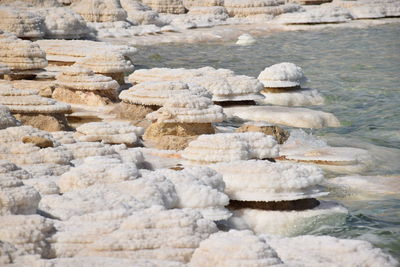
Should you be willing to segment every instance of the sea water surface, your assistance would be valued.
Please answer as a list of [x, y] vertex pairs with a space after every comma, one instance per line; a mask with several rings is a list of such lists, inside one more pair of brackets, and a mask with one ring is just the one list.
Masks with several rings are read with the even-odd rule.
[[[273, 33], [258, 39], [256, 44], [249, 46], [238, 46], [233, 43], [203, 44], [181, 44], [141, 47], [135, 63], [137, 68], [169, 67], [197, 68], [207, 66], [232, 69], [237, 73], [256, 77], [265, 67], [282, 62], [292, 62], [302, 67], [304, 72], [309, 79], [308, 87], [317, 89], [325, 96], [325, 105], [310, 108], [334, 113], [342, 123], [342, 127], [317, 130], [312, 130], [313, 134], [320, 136], [335, 145], [344, 145], [365, 148], [372, 152], [379, 162], [376, 167], [360, 174], [365, 175], [390, 175], [400, 177], [400, 24], [390, 24], [360, 29], [329, 29], [314, 31], [301, 31]], [[399, 194], [365, 199], [342, 199], [339, 194], [333, 193], [330, 198], [344, 203], [351, 212], [343, 226], [315, 230], [309, 234], [326, 234], [342, 238], [353, 238], [367, 240], [400, 259], [400, 191]]]

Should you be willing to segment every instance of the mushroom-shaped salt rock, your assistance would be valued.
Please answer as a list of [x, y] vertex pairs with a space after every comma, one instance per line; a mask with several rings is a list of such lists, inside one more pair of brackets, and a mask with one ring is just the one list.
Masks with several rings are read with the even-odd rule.
[[7, 106], [13, 115], [24, 124], [30, 125], [42, 130], [53, 131], [57, 131], [67, 129], [69, 128], [68, 123], [65, 117], [65, 114], [70, 113], [71, 109], [70, 105], [59, 102], [49, 98], [45, 98], [37, 95], [37, 92], [29, 90], [20, 90], [8, 87], [4, 87], [0, 87], [0, 104]]
[[47, 66], [46, 53], [40, 49], [38, 45], [34, 43], [27, 40], [22, 40], [18, 38], [14, 35], [0, 31], [0, 63], [6, 64], [11, 70], [11, 73], [6, 76], [9, 79], [20, 79], [24, 78], [35, 77], [37, 72], [41, 69]]
[[12, 7], [0, 6], [0, 17], [2, 18], [0, 21], [0, 30], [10, 32], [21, 38], [41, 38], [44, 34], [44, 18], [36, 13], [32, 12], [22, 9]]
[[235, 130], [239, 133], [244, 132], [261, 132], [267, 135], [271, 135], [274, 136], [278, 143], [279, 144], [283, 144], [289, 137], [289, 132], [280, 127], [276, 125], [269, 124], [264, 122], [247, 122], [242, 125], [242, 126]]
[[292, 5], [282, 5], [282, 1], [274, 0], [251, 0], [247, 1], [235, 0], [224, 0], [224, 5], [228, 12], [231, 17], [245, 17], [259, 15], [263, 15], [274, 16], [279, 15], [286, 12], [292, 12], [298, 10], [300, 6]]
[[306, 25], [313, 24], [339, 23], [343, 23], [351, 20], [351, 16], [348, 10], [337, 6], [323, 5], [318, 7], [307, 10], [303, 12], [296, 12], [283, 14], [277, 17], [275, 21], [279, 23], [291, 25], [306, 24]]
[[257, 132], [249, 132], [245, 133], [221, 133], [210, 135], [201, 135], [195, 140], [189, 143], [188, 147], [181, 153], [183, 158], [194, 164], [208, 164], [220, 162], [227, 162], [241, 160], [274, 158], [278, 156], [279, 149], [276, 141], [274, 137]]
[[182, 14], [187, 12], [183, 5], [183, 1], [181, 0], [143, 0], [142, 2], [146, 5], [150, 7], [154, 10], [160, 13], [161, 13]]
[[341, 239], [329, 236], [302, 235], [302, 236], [282, 238], [271, 236], [261, 236], [278, 254], [286, 264], [296, 266], [313, 266], [320, 267], [332, 265], [333, 266], [386, 266], [391, 267], [398, 266], [399, 262], [389, 255], [385, 253], [380, 249], [373, 247], [368, 241], [349, 239]]
[[258, 78], [263, 84], [265, 89], [260, 92], [266, 97], [258, 102], [266, 104], [272, 104], [286, 106], [322, 105], [324, 101], [322, 97], [316, 89], [302, 88], [301, 87], [307, 80], [301, 68], [292, 63], [284, 62], [267, 67], [266, 69], [259, 74]]
[[243, 34], [239, 36], [237, 41], [236, 44], [239, 45], [244, 45], [242, 46], [250, 45], [254, 44], [256, 41], [250, 34]]
[[160, 18], [158, 13], [142, 3], [140, 1], [136, 0], [120, 0], [121, 5], [127, 13], [127, 20], [128, 20], [135, 24], [161, 24]]
[[82, 0], [72, 5], [72, 9], [81, 15], [86, 21], [91, 22], [105, 22], [122, 21], [126, 19], [127, 15], [125, 10], [121, 6], [119, 0]]
[[37, 207], [39, 202], [41, 198], [39, 193], [32, 187], [28, 185], [24, 185], [21, 179], [29, 178], [29, 174], [19, 168], [14, 164], [8, 161], [0, 160], [0, 215], [13, 214], [32, 214], [36, 213]]
[[[154, 122], [147, 128], [143, 138], [146, 140], [154, 140], [159, 148], [174, 149], [182, 149], [187, 146], [188, 141], [192, 140], [196, 136], [202, 134], [210, 134], [215, 132], [212, 123], [216, 122], [220, 122], [224, 120], [225, 116], [220, 106], [213, 105], [211, 99], [187, 93], [172, 96], [168, 99], [163, 107], [147, 115], [146, 118]], [[173, 141], [169, 143], [167, 142], [171, 135], [176, 137], [169, 141]], [[181, 139], [181, 142], [177, 142], [177, 139]]]
[[117, 89], [119, 88], [119, 84], [114, 80], [107, 76], [96, 74], [91, 70], [86, 68], [72, 66], [74, 67], [65, 68], [61, 73], [56, 76], [56, 82], [57, 86], [52, 95], [53, 98], [65, 102], [77, 104], [83, 104], [96, 106], [109, 104], [111, 101], [116, 100]]
[[328, 194], [320, 190], [316, 185], [323, 180], [323, 175], [320, 169], [310, 165], [272, 163], [265, 161], [238, 161], [227, 163], [220, 163], [210, 166], [222, 175], [226, 185], [226, 191], [231, 200], [230, 207], [234, 213], [231, 222], [234, 227], [243, 228], [238, 222], [242, 220], [245, 226], [259, 234], [263, 233], [281, 235], [293, 235], [300, 234], [313, 229], [319, 225], [331, 224], [335, 225], [342, 224], [347, 214], [347, 209], [336, 203], [315, 200], [316, 197]]
[[9, 67], [8, 69], [8, 66], [4, 64], [0, 63], [0, 79], [3, 79], [4, 78], [4, 74], [9, 74], [11, 71]]
[[6, 106], [0, 105], [0, 130], [5, 128], [19, 125], [19, 121], [15, 119], [16, 118], [12, 116], [9, 109]]
[[45, 38], [58, 39], [78, 39], [82, 38], [87, 37], [90, 32], [90, 30], [86, 24], [85, 20], [78, 14], [68, 8], [60, 8], [56, 8], [42, 9], [39, 11], [45, 19], [44, 23], [45, 25]]
[[134, 69], [134, 67], [130, 60], [125, 59], [122, 53], [113, 52], [109, 52], [110, 53], [88, 55], [88, 56], [78, 61], [77, 60], [77, 64], [83, 67], [88, 68], [92, 70], [96, 73], [105, 75], [110, 77], [117, 81], [120, 84], [125, 84], [124, 75], [125, 72], [132, 72]]
[[104, 143], [115, 144], [120, 144], [133, 145], [138, 142], [138, 136], [143, 135], [143, 128], [139, 127], [133, 126], [126, 122], [90, 122], [92, 123], [87, 123], [80, 126], [76, 128], [75, 138], [80, 141], [87, 142], [95, 142], [100, 141]]
[[206, 167], [191, 167], [180, 171], [176, 171], [168, 169], [157, 170], [156, 172], [166, 176], [168, 180], [169, 180], [173, 183], [178, 196], [178, 208], [187, 208], [197, 210], [202, 214], [204, 218], [215, 221], [227, 219], [231, 216], [230, 212], [225, 208], [229, 203], [229, 199], [223, 191], [225, 186], [221, 176], [211, 169]]
[[283, 262], [278, 256], [276, 252], [261, 238], [256, 236], [250, 231], [243, 231], [231, 230], [228, 232], [220, 232], [213, 234], [207, 239], [201, 242], [199, 247], [195, 251], [189, 265], [191, 267], [214, 266], [283, 266]]

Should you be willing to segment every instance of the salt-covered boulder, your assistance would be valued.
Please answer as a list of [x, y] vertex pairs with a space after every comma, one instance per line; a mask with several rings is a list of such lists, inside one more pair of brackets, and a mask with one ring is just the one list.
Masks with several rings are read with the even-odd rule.
[[193, 7], [209, 7], [218, 6], [222, 6], [224, 2], [223, 0], [183, 0], [183, 4], [185, 8], [189, 10]]
[[224, 0], [224, 5], [228, 12], [231, 17], [245, 17], [259, 15], [263, 15], [274, 16], [279, 15], [286, 12], [292, 12], [296, 11], [300, 8], [295, 5], [283, 5], [282, 1], [274, 0], [253, 0], [249, 1], [233, 0]]
[[65, 102], [77, 104], [95, 105], [95, 106], [108, 104], [116, 100], [117, 89], [119, 88], [119, 84], [114, 80], [107, 76], [96, 74], [91, 70], [83, 67], [74, 66], [72, 67], [66, 68], [56, 76], [56, 83], [57, 85], [52, 95], [53, 98]]
[[135, 24], [154, 24], [158, 25], [162, 24], [161, 20], [158, 13], [150, 8], [139, 1], [137, 0], [120, 0], [120, 3], [122, 7], [127, 13], [127, 20]]
[[236, 43], [237, 45], [241, 45], [245, 46], [254, 44], [257, 41], [249, 34], [243, 34], [239, 36], [237, 41]]
[[292, 63], [285, 62], [283, 63], [276, 64], [266, 68], [259, 74], [258, 78], [263, 84], [265, 88], [285, 88], [298, 87], [304, 84], [308, 80], [305, 76], [301, 67], [299, 67]]
[[183, 4], [183, 0], [142, 0], [143, 3], [148, 6], [152, 9], [160, 13], [164, 13], [181, 14], [186, 13], [186, 10]]
[[90, 30], [82, 16], [68, 8], [57, 7], [59, 8], [40, 9], [39, 12], [44, 18], [45, 32], [44, 37], [51, 39], [78, 39], [86, 37], [90, 34]]
[[306, 11], [302, 12], [287, 13], [279, 16], [274, 20], [279, 23], [292, 25], [303, 24], [315, 24], [338, 23], [342, 23], [351, 20], [351, 16], [349, 12], [345, 9], [340, 7], [336, 7], [329, 5], [322, 5], [317, 8], [307, 9]]
[[95, 142], [100, 141], [104, 143], [116, 144], [120, 144], [133, 145], [138, 142], [138, 136], [143, 135], [144, 128], [133, 126], [128, 123], [124, 122], [92, 122], [81, 125], [76, 129], [75, 138], [80, 141], [87, 142]]
[[105, 22], [122, 21], [126, 19], [127, 15], [125, 10], [121, 6], [119, 1], [115, 0], [83, 0], [75, 3], [71, 6], [73, 10], [81, 15], [86, 21], [91, 22]]
[[231, 230], [228, 232], [220, 232], [213, 234], [207, 239], [201, 242], [199, 247], [195, 251], [190, 262], [189, 266], [193, 267], [212, 266], [283, 266], [283, 263], [275, 251], [269, 245], [266, 241], [255, 235], [250, 231], [241, 231]]
[[39, 96], [36, 91], [26, 90], [20, 90], [9, 87], [0, 86], [0, 104], [8, 107], [13, 115], [23, 124], [30, 125], [43, 130], [52, 131], [57, 131], [66, 129], [70, 129], [68, 123], [65, 117], [65, 114], [70, 113], [71, 109], [70, 105], [56, 101], [52, 99]]
[[93, 70], [96, 73], [105, 75], [110, 77], [117, 81], [120, 84], [125, 84], [124, 75], [125, 72], [132, 72], [134, 69], [134, 67], [130, 60], [125, 59], [122, 53], [112, 52], [107, 53], [89, 55], [85, 57], [78, 61], [77, 60], [77, 65]]
[[191, 21], [197, 25], [197, 27], [202, 26], [202, 22], [203, 23], [207, 26], [203, 26], [204, 27], [208, 26], [207, 23], [212, 23], [210, 24], [211, 26], [214, 21], [214, 24], [219, 22], [220, 21], [225, 21], [227, 20], [229, 16], [226, 9], [222, 6], [192, 6], [187, 14], [187, 18]]
[[0, 17], [2, 18], [0, 22], [0, 30], [6, 31], [12, 33], [21, 38], [41, 38], [44, 34], [44, 18], [37, 13], [26, 10], [21, 8], [1, 6], [0, 9]]
[[333, 6], [338, 6], [344, 8], [349, 11], [353, 19], [374, 19], [388, 17], [396, 17], [400, 16], [400, 5], [398, 1], [392, 0], [374, 0], [354, 1], [350, 2], [341, 0], [334, 0], [332, 3]]
[[47, 66], [46, 54], [40, 48], [37, 44], [31, 42], [26, 40], [22, 40], [18, 38], [14, 35], [0, 31], [0, 63], [6, 64], [11, 70], [11, 74], [6, 75], [8, 79], [15, 79], [35, 76], [37, 71]]
[[194, 164], [207, 164], [221, 162], [227, 162], [240, 160], [259, 159], [274, 158], [279, 155], [279, 151], [277, 143], [274, 137], [265, 135], [266, 134], [255, 132], [249, 132], [247, 133], [220, 133], [212, 135], [201, 135], [195, 140], [189, 143], [189, 146], [181, 153], [183, 158]]
[[225, 195], [224, 190], [225, 186], [221, 176], [209, 168], [205, 167], [193, 167], [178, 171], [167, 169], [158, 170], [155, 172], [160, 173], [173, 183], [178, 196], [178, 208], [192, 209], [197, 210], [202, 214], [204, 218], [216, 221], [229, 218], [231, 214], [225, 207], [229, 204], [229, 198]]
[[288, 265], [303, 266], [314, 266], [318, 267], [327, 266], [388, 266], [398, 266], [398, 261], [378, 248], [374, 248], [369, 242], [351, 239], [341, 239], [329, 236], [322, 236], [304, 235], [304, 236], [281, 238], [270, 236], [261, 236], [278, 254], [281, 259]]
[[21, 254], [21, 251], [17, 250], [14, 245], [8, 242], [0, 241], [0, 264], [7, 266], [9, 264], [15, 263], [15, 260], [23, 254], [23, 251]]
[[17, 126], [20, 124], [18, 120], [16, 120], [14, 116], [13, 117], [10, 111], [6, 106], [0, 105], [0, 130], [8, 127]]
[[241, 125], [235, 132], [241, 133], [242, 132], [260, 132], [265, 134], [274, 136], [278, 143], [278, 144], [282, 144], [289, 138], [290, 134], [289, 132], [278, 126], [270, 124], [263, 122], [247, 122]]

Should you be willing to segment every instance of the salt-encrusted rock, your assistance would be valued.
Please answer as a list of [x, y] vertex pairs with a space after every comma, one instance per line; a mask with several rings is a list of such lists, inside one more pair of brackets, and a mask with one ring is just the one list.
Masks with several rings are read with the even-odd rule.
[[64, 144], [71, 144], [76, 143], [76, 141], [74, 137], [74, 132], [70, 131], [55, 131], [57, 132], [52, 132], [52, 135], [56, 141], [57, 140], [59, 143]]
[[6, 81], [9, 83], [15, 88], [26, 90], [38, 91], [38, 94], [43, 97], [46, 97], [51, 98], [53, 90], [55, 89], [55, 81], [53, 80], [14, 80], [10, 81]]
[[35, 136], [44, 138], [51, 141], [52, 142], [54, 147], [58, 146], [60, 145], [52, 135], [46, 131], [40, 130], [31, 126], [21, 126], [19, 127], [11, 127], [0, 131], [0, 138], [1, 144], [7, 146], [8, 144], [15, 143], [22, 143], [22, 139], [27, 136], [35, 137]]
[[178, 171], [164, 169], [155, 171], [165, 176], [173, 183], [178, 196], [178, 208], [188, 208], [197, 210], [202, 214], [204, 218], [216, 221], [229, 218], [231, 214], [225, 207], [229, 204], [229, 198], [223, 193], [225, 186], [221, 176], [209, 168], [205, 167], [193, 167]]
[[29, 178], [29, 173], [20, 169], [14, 164], [0, 159], [0, 215], [13, 214], [32, 214], [36, 213], [37, 207], [39, 202], [41, 198], [39, 193], [32, 187], [28, 185], [24, 185], [21, 179]]
[[67, 120], [66, 122], [65, 114], [71, 112], [71, 106], [49, 98], [45, 98], [38, 95], [37, 92], [29, 90], [20, 90], [12, 88], [5, 88], [0, 86], [0, 104], [7, 106], [15, 117], [23, 124], [30, 125], [43, 130], [52, 131], [57, 131], [66, 129], [70, 129]]
[[73, 157], [76, 161], [78, 160], [77, 164], [82, 162], [79, 160], [87, 157], [100, 156], [107, 156], [118, 157], [118, 154], [116, 150], [110, 145], [97, 142], [75, 142], [77, 143], [64, 144], [64, 147], [72, 153]]
[[345, 9], [340, 7], [336, 7], [329, 5], [323, 5], [317, 8], [309, 9], [303, 12], [286, 13], [281, 15], [275, 19], [276, 22], [284, 24], [294, 24], [292, 25], [301, 24], [315, 24], [338, 23], [342, 23], [351, 20], [351, 16], [349, 12]]
[[129, 164], [123, 163], [119, 159], [106, 157], [89, 157], [84, 160], [83, 164], [71, 169], [62, 175], [58, 184], [62, 193], [78, 189], [83, 189], [95, 184], [103, 184], [114, 183], [136, 179], [139, 175], [135, 164], [133, 163]]
[[186, 9], [190, 10], [193, 7], [209, 7], [218, 6], [222, 6], [224, 2], [223, 0], [183, 0], [183, 5], [184, 5]]
[[181, 153], [183, 158], [193, 163], [200, 164], [207, 164], [221, 162], [227, 162], [240, 160], [259, 159], [274, 158], [278, 156], [279, 150], [277, 143], [274, 137], [265, 135], [265, 134], [256, 132], [252, 133], [220, 133], [212, 135], [202, 135], [190, 143], [188, 147]]
[[269, 245], [266, 241], [255, 235], [250, 231], [241, 231], [231, 230], [228, 232], [220, 232], [213, 234], [207, 239], [201, 242], [199, 247], [195, 251], [190, 262], [189, 266], [193, 267], [212, 266], [283, 266], [283, 263], [275, 251]]
[[38, 254], [44, 257], [49, 257], [49, 247], [46, 240], [54, 231], [53, 225], [50, 220], [44, 218], [38, 215], [5, 215], [1, 216], [0, 225], [0, 240], [8, 242], [14, 245], [18, 249], [28, 254]]
[[11, 72], [10, 68], [6, 65], [2, 63], [0, 63], [0, 79], [3, 79], [4, 78], [4, 74], [9, 74]]
[[164, 13], [181, 14], [186, 13], [186, 10], [183, 4], [183, 0], [143, 0], [142, 2], [146, 5], [150, 7], [154, 10], [160, 13]]
[[286, 88], [297, 87], [302, 85], [308, 80], [305, 76], [301, 67], [299, 67], [292, 63], [285, 62], [283, 63], [276, 64], [266, 68], [259, 74], [258, 78], [263, 84], [265, 88]]
[[21, 256], [22, 253], [15, 248], [15, 246], [8, 242], [0, 241], [0, 264], [5, 265], [3, 266], [8, 266], [8, 264], [13, 264], [17, 257]]
[[46, 54], [41, 50], [37, 44], [31, 42], [26, 40], [22, 40], [18, 38], [13, 34], [5, 33], [0, 30], [0, 63], [6, 64], [11, 70], [11, 73], [7, 75], [7, 79], [12, 79], [25, 78], [24, 74], [30, 77], [35, 74], [38, 70], [47, 66]]
[[1, 105], [0, 106], [0, 130], [8, 127], [17, 126], [20, 124], [18, 120], [16, 120], [14, 116], [12, 116], [8, 107]]
[[129, 81], [133, 83], [139, 83], [147, 81], [181, 81], [202, 86], [212, 93], [212, 100], [219, 102], [219, 104], [229, 101], [251, 101], [263, 98], [263, 97], [259, 92], [263, 89], [263, 85], [256, 79], [248, 76], [240, 75], [235, 75], [231, 70], [225, 69], [215, 69], [211, 67], [203, 67], [205, 68], [193, 69], [176, 69], [158, 68], [137, 70], [129, 76]]
[[267, 161], [259, 161], [251, 160], [249, 161], [238, 161], [214, 164], [210, 167], [223, 175], [223, 179], [226, 185], [225, 191], [231, 200], [250, 201], [262, 201], [266, 202], [273, 201], [285, 201], [312, 198], [328, 194], [315, 187], [317, 184], [321, 183], [324, 177], [322, 171], [318, 168], [311, 165], [287, 163], [274, 163]]
[[249, 1], [233, 0], [224, 0], [224, 5], [228, 12], [231, 17], [245, 17], [259, 15], [265, 15], [274, 16], [279, 15], [286, 12], [293, 12], [298, 10], [300, 6], [292, 5], [283, 5], [282, 1], [274, 0], [253, 0]]
[[162, 24], [162, 23], [157, 12], [153, 10], [149, 7], [137, 0], [120, 0], [120, 3], [123, 8], [127, 13], [127, 20], [128, 20], [135, 24]]
[[289, 132], [278, 126], [262, 122], [247, 122], [237, 129], [236, 128], [236, 132], [240, 133], [243, 132], [261, 132], [267, 135], [271, 135], [274, 136], [278, 143], [278, 144], [282, 144], [289, 138], [290, 134]]
[[378, 248], [374, 248], [369, 242], [351, 239], [340, 239], [329, 236], [319, 236], [306, 235], [302, 236], [286, 238], [281, 238], [270, 236], [261, 236], [278, 254], [281, 259], [288, 265], [301, 266], [314, 266], [319, 267], [332, 265], [350, 266], [397, 266], [399, 262]]
[[334, 0], [332, 4], [334, 6], [339, 6], [349, 11], [353, 19], [372, 19], [388, 17], [396, 17], [400, 16], [400, 5], [398, 1], [392, 0], [375, 0], [353, 1], [351, 2], [339, 0]]
[[52, 95], [52, 97], [58, 100], [70, 103], [90, 105], [106, 105], [116, 100], [117, 89], [119, 88], [118, 82], [111, 78], [100, 74], [95, 74], [92, 70], [85, 68], [72, 66], [74, 67], [65, 68], [61, 73], [56, 76], [57, 82], [56, 80], [57, 85]]
[[41, 178], [38, 178], [28, 179], [24, 181], [25, 184], [31, 186], [37, 190], [40, 194], [40, 195], [55, 194], [60, 194], [60, 190], [55, 180], [58, 179], [58, 176], [45, 176]]
[[96, 73], [105, 75], [110, 77], [117, 81], [120, 85], [125, 83], [124, 78], [124, 72], [132, 72], [134, 69], [134, 67], [130, 60], [125, 59], [122, 53], [112, 52], [108, 52], [110, 53], [93, 54], [85, 57], [78, 61], [77, 60], [77, 65], [93, 70]]
[[2, 18], [0, 22], [0, 30], [6, 31], [14, 34], [19, 37], [24, 38], [41, 38], [44, 34], [44, 18], [38, 14], [24, 9], [20, 9], [15, 7], [0, 6], [0, 17]]
[[54, 0], [21, 0], [17, 1], [11, 0], [2, 0], [2, 4], [9, 6], [13, 6], [28, 7], [37, 7], [44, 8], [55, 7], [59, 7], [63, 6], [61, 4], [62, 1]]
[[141, 211], [135, 212], [128, 218], [124, 220], [119, 229], [97, 240], [86, 249], [82, 250], [79, 255], [105, 256], [110, 257], [140, 259], [150, 259], [176, 261], [185, 263], [189, 262], [193, 252], [198, 247], [200, 242], [205, 239], [211, 234], [217, 231], [215, 224], [210, 221], [203, 219], [199, 213], [177, 209], [173, 210], [162, 210], [159, 208], [154, 208]]
[[250, 45], [254, 44], [256, 41], [250, 34], [243, 34], [239, 36], [237, 41], [236, 44], [239, 45], [244, 45], [242, 46]]
[[132, 126], [132, 125], [126, 122], [90, 122], [92, 123], [87, 123], [80, 126], [76, 129], [75, 138], [80, 141], [87, 142], [95, 142], [100, 141], [104, 143], [115, 144], [119, 144], [134, 145], [138, 140], [138, 136], [143, 135], [144, 129], [141, 127]]
[[44, 23], [45, 27], [45, 33], [44, 38], [55, 39], [78, 39], [82, 38], [87, 37], [90, 32], [90, 30], [86, 24], [85, 20], [81, 16], [70, 9], [60, 7], [58, 8], [41, 9], [39, 12], [45, 19]]
[[[188, 13], [187, 12], [187, 17], [199, 26], [205, 20], [209, 23], [223, 21], [225, 21], [229, 16], [226, 9], [224, 7], [220, 6], [199, 6], [195, 7], [191, 7]], [[174, 20], [173, 23], [175, 22]]]
[[44, 137], [36, 136], [25, 136], [20, 140], [24, 143], [31, 143], [40, 148], [54, 147], [53, 141]]
[[161, 260], [147, 259], [139, 260], [141, 259], [124, 259], [108, 257], [89, 256], [85, 257], [80, 257], [66, 258], [57, 258], [48, 260], [40, 259], [36, 261], [38, 265], [41, 264], [48, 266], [68, 267], [77, 266], [83, 264], [86, 266], [107, 267], [133, 266], [138, 267], [155, 267], [159, 266], [168, 267], [184, 267], [185, 265], [179, 262]]
[[126, 11], [122, 8], [119, 1], [115, 0], [83, 0], [72, 5], [72, 9], [76, 12], [80, 14], [86, 21], [91, 22], [105, 22], [122, 21], [126, 19], [127, 17]]

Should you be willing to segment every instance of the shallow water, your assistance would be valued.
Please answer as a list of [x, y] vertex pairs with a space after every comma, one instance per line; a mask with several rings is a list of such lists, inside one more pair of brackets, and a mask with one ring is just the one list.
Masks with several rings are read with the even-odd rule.
[[[342, 144], [368, 148], [387, 164], [380, 164], [375, 168], [363, 174], [400, 174], [400, 24], [392, 24], [360, 29], [330, 29], [318, 31], [303, 31], [274, 33], [259, 39], [255, 45], [245, 47], [237, 46], [233, 43], [176, 45], [165, 45], [154, 47], [141, 47], [136, 60], [136, 68], [169, 67], [196, 68], [206, 66], [232, 69], [238, 74], [244, 74], [256, 77], [266, 66], [285, 61], [292, 62], [302, 67], [309, 80], [308, 86], [319, 90], [325, 96], [326, 102], [324, 106], [311, 108], [334, 113], [344, 126], [337, 128], [314, 130], [314, 134], [322, 136], [328, 140], [334, 137], [336, 145], [340, 145], [338, 137], [342, 139]], [[351, 201], [332, 196], [346, 205], [351, 212], [344, 226], [333, 228], [315, 230], [312, 234], [327, 234], [344, 238], [357, 238], [367, 240], [391, 253], [400, 259], [400, 191], [399, 196], [386, 199]]]

